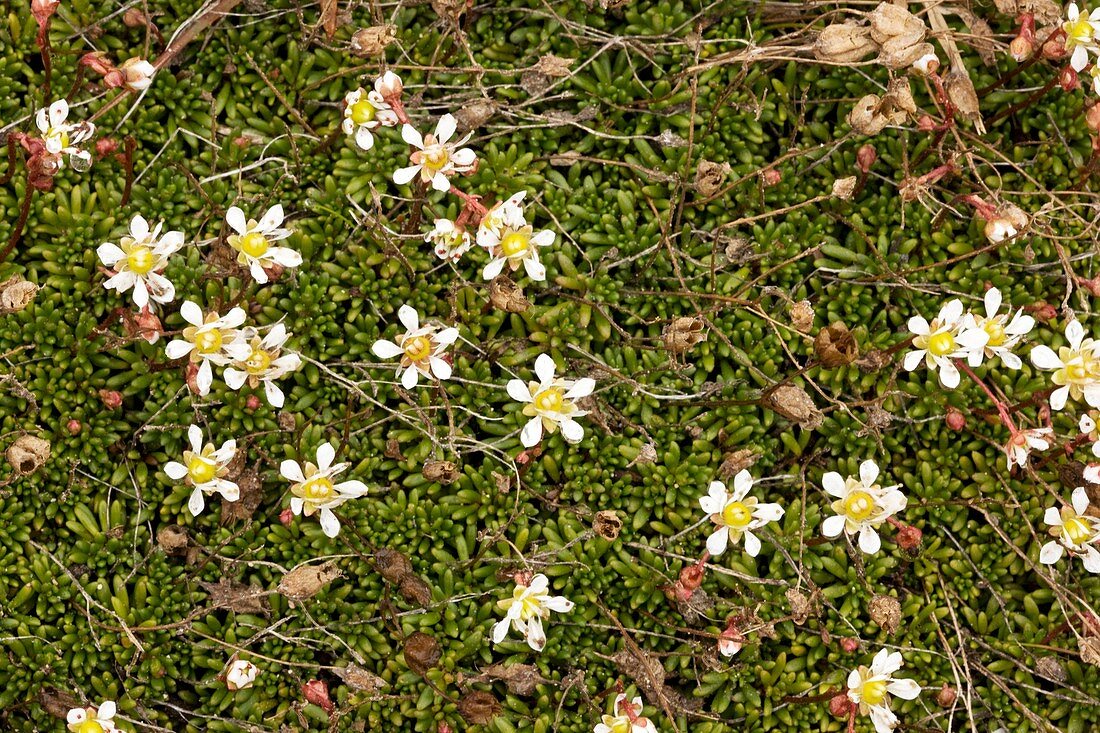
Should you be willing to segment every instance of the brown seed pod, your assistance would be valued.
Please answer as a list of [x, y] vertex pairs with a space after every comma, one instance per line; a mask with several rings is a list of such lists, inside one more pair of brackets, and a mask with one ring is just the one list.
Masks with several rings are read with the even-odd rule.
[[458, 711], [468, 723], [475, 725], [487, 725], [502, 711], [499, 703], [491, 693], [476, 690], [468, 693], [458, 702]]
[[843, 322], [837, 321], [821, 329], [816, 336], [814, 342], [814, 352], [817, 359], [822, 365], [828, 368], [835, 368], [851, 364], [859, 357], [859, 346], [855, 337]]
[[352, 54], [364, 58], [373, 58], [382, 56], [387, 46], [395, 40], [397, 29], [396, 25], [386, 25], [372, 26], [358, 30], [353, 35], [350, 42], [350, 50]]
[[408, 574], [403, 577], [399, 586], [399, 592], [406, 601], [421, 607], [425, 607], [429, 605], [432, 599], [431, 590], [427, 583], [418, 576], [414, 574]]
[[698, 164], [693, 182], [694, 189], [704, 197], [710, 197], [717, 193], [721, 188], [731, 170], [729, 162], [717, 163], [701, 159]]
[[871, 620], [890, 634], [894, 634], [900, 626], [901, 620], [901, 609], [899, 601], [892, 596], [876, 595], [871, 600], [869, 604], [869, 613]]
[[871, 37], [870, 28], [850, 22], [831, 24], [824, 28], [813, 45], [813, 52], [816, 59], [841, 64], [858, 62], [877, 50], [878, 45]]
[[158, 529], [156, 537], [158, 545], [168, 556], [181, 556], [186, 554], [190, 539], [186, 529], [178, 525], [168, 525]]
[[443, 654], [439, 643], [435, 638], [423, 632], [418, 631], [411, 634], [406, 638], [403, 647], [403, 654], [406, 663], [411, 670], [422, 676], [430, 669], [436, 666]]
[[592, 528], [597, 535], [608, 540], [615, 540], [619, 535], [623, 526], [623, 522], [613, 510], [602, 510], [597, 512], [593, 520]]
[[789, 313], [792, 326], [798, 331], [803, 333], [807, 332], [812, 328], [815, 312], [812, 306], [808, 300], [802, 300], [791, 304]]
[[306, 600], [316, 595], [326, 585], [332, 580], [343, 575], [340, 571], [330, 564], [320, 565], [299, 565], [288, 572], [280, 581], [277, 587], [278, 592], [284, 596], [293, 600]]
[[16, 439], [9, 447], [6, 452], [6, 457], [10, 465], [16, 473], [24, 476], [32, 474], [50, 458], [51, 444], [47, 441], [36, 436], [25, 434]]
[[25, 280], [17, 274], [0, 283], [0, 315], [6, 315], [24, 310], [33, 301], [38, 290], [38, 286]]
[[449, 485], [455, 481], [460, 477], [461, 473], [457, 466], [453, 463], [449, 461], [435, 460], [430, 460], [425, 462], [422, 468], [422, 474], [425, 479], [445, 485]]
[[704, 330], [705, 324], [702, 319], [694, 317], [680, 317], [673, 320], [664, 330], [662, 335], [665, 347], [670, 352], [674, 354], [684, 354], [695, 345], [706, 340], [707, 336]]
[[761, 401], [762, 405], [785, 417], [806, 430], [813, 430], [819, 427], [823, 421], [823, 415], [807, 392], [800, 387], [790, 384], [782, 384], [766, 392]]
[[392, 583], [400, 583], [403, 578], [413, 572], [411, 563], [407, 556], [397, 551], [387, 548], [381, 548], [375, 552], [374, 558], [376, 566], [380, 574], [388, 581]]
[[489, 287], [490, 302], [497, 308], [506, 312], [517, 313], [525, 312], [532, 304], [524, 297], [522, 288], [508, 277], [502, 274], [492, 280]]

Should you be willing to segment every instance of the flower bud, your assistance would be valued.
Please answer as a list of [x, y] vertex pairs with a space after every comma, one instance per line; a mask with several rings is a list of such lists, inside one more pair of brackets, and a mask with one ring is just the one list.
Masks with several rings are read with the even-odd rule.
[[118, 409], [122, 406], [123, 397], [121, 393], [117, 391], [101, 389], [97, 392], [99, 397], [106, 408], [113, 411]]
[[393, 104], [394, 99], [400, 100], [403, 90], [403, 82], [396, 74], [390, 71], [387, 71], [375, 81], [375, 89], [387, 103]]
[[946, 683], [944, 683], [936, 695], [936, 701], [939, 706], [943, 708], [950, 708], [955, 702], [957, 698], [957, 691]]
[[0, 315], [6, 315], [24, 310], [33, 301], [38, 290], [38, 286], [25, 280], [20, 275], [15, 275], [0, 284]]
[[1034, 54], [1035, 48], [1032, 40], [1021, 36], [1017, 36], [1009, 43], [1009, 52], [1012, 58], [1018, 62], [1022, 62], [1027, 60]]
[[899, 529], [896, 538], [897, 544], [904, 550], [911, 552], [915, 552], [921, 546], [923, 534], [921, 530], [911, 525], [905, 525]]
[[1079, 74], [1071, 67], [1068, 66], [1061, 71], [1059, 78], [1059, 84], [1062, 89], [1067, 92], [1071, 92], [1080, 87]]
[[294, 515], [291, 509], [287, 508], [280, 512], [278, 518], [281, 524], [285, 526], [289, 526], [293, 521]]
[[846, 637], [840, 640], [840, 644], [843, 651], [850, 654], [859, 650], [859, 642], [856, 638]]
[[945, 421], [949, 429], [953, 431], [960, 431], [964, 429], [966, 425], [966, 420], [964, 414], [952, 407], [947, 410], [945, 417]]
[[867, 175], [877, 159], [877, 152], [874, 146], [869, 143], [863, 145], [858, 149], [856, 157], [857, 168], [865, 175]]
[[765, 187], [772, 187], [780, 183], [782, 179], [782, 173], [778, 170], [774, 168], [770, 168], [762, 174], [763, 183]]
[[840, 693], [830, 698], [828, 705], [830, 713], [835, 717], [844, 719], [849, 718], [853, 709], [853, 704], [848, 698], [846, 693]]
[[118, 67], [123, 77], [123, 85], [132, 91], [141, 91], [147, 89], [152, 83], [156, 68], [148, 61], [139, 57], [135, 57], [126, 60]]
[[246, 399], [245, 404], [246, 408], [250, 411], [254, 411], [260, 408], [262, 404], [258, 396], [251, 393]]
[[225, 681], [227, 688], [231, 691], [236, 691], [250, 687], [254, 681], [258, 673], [258, 668], [253, 664], [245, 660], [237, 659], [231, 665], [225, 676]]
[[66, 428], [69, 433], [73, 435], [78, 435], [82, 430], [82, 425], [80, 421], [75, 419], [70, 419], [66, 424]]
[[701, 562], [684, 567], [681, 571], [679, 577], [679, 582], [682, 588], [690, 594], [697, 590], [701, 585], [705, 576], [706, 569], [704, 564]]
[[324, 680], [313, 679], [302, 685], [302, 691], [307, 701], [313, 704], [317, 705], [330, 714], [334, 712], [335, 706], [330, 699], [327, 684]]
[[134, 324], [138, 335], [145, 339], [148, 343], [153, 344], [157, 342], [163, 331], [162, 325], [160, 319], [154, 312], [147, 308], [145, 308], [138, 313], [134, 318]]

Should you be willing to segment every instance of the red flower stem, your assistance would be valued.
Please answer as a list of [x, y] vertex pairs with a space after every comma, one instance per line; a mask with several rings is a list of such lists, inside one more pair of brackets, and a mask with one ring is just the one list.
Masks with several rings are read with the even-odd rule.
[[1019, 432], [1011, 418], [1007, 410], [1006, 406], [963, 360], [957, 358], [955, 361], [957, 366], [982, 388], [993, 403], [1003, 423], [1013, 436]]
[[472, 216], [479, 220], [486, 215], [488, 210], [480, 203], [479, 196], [468, 194], [459, 189], [452, 184], [450, 191], [458, 197], [464, 202], [464, 210], [469, 209]]

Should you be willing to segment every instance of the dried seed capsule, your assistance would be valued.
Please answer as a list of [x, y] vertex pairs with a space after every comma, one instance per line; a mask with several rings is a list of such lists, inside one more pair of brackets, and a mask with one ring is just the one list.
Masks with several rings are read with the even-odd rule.
[[24, 476], [32, 474], [50, 458], [51, 446], [49, 442], [36, 436], [30, 435], [22, 435], [9, 447], [6, 453], [6, 458], [15, 472]]

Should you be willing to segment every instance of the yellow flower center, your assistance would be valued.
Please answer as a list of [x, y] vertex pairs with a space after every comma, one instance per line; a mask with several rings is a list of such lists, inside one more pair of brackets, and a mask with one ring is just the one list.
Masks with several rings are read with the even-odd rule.
[[524, 232], [509, 232], [501, 241], [500, 245], [505, 256], [508, 257], [514, 257], [527, 251], [529, 243], [529, 238]]
[[195, 337], [195, 348], [198, 353], [203, 354], [210, 354], [216, 352], [221, 348], [223, 341], [223, 337], [221, 331], [217, 329], [212, 329], [197, 333]]
[[250, 232], [240, 237], [239, 242], [240, 250], [246, 255], [253, 258], [258, 258], [264, 255], [268, 250], [270, 245], [266, 237], [259, 232]]
[[1076, 545], [1082, 545], [1088, 541], [1093, 536], [1093, 529], [1089, 520], [1084, 517], [1075, 517], [1063, 523], [1063, 533], [1066, 540], [1070, 543]]
[[860, 691], [861, 701], [869, 705], [874, 706], [882, 704], [886, 697], [888, 684], [886, 680], [872, 680], [864, 683]]
[[1083, 363], [1073, 363], [1066, 366], [1065, 371], [1067, 380], [1071, 382], [1079, 382], [1086, 381], [1088, 377], [1088, 367]]
[[432, 345], [430, 339], [425, 336], [418, 336], [407, 341], [404, 346], [405, 354], [411, 361], [416, 362], [422, 361], [428, 358], [432, 351]]
[[989, 337], [988, 346], [995, 347], [1000, 346], [1006, 342], [1006, 333], [1004, 327], [1000, 322], [991, 319], [985, 322], [983, 327]]
[[188, 475], [195, 484], [200, 484], [208, 482], [215, 478], [217, 471], [217, 465], [206, 461], [196, 455], [189, 460], [187, 466]]
[[738, 529], [742, 529], [748, 526], [752, 519], [752, 511], [742, 502], [736, 501], [727, 505], [723, 510], [721, 515], [724, 522], [727, 526]]
[[1094, 33], [1093, 27], [1086, 14], [1082, 14], [1076, 21], [1066, 22], [1063, 27], [1070, 41], [1069, 46], [1087, 43], [1092, 40]]
[[620, 716], [613, 719], [613, 722], [609, 725], [610, 733], [632, 733], [632, 725], [629, 719], [624, 716]]
[[376, 114], [376, 110], [372, 104], [364, 97], [357, 102], [351, 105], [350, 112], [351, 119], [357, 125], [363, 125], [370, 122], [375, 119]]
[[446, 165], [449, 159], [449, 155], [446, 149], [440, 145], [436, 145], [429, 148], [424, 151], [424, 165], [428, 168], [434, 170], [440, 170]]
[[47, 138], [59, 140], [61, 150], [68, 149], [70, 140], [68, 133], [66, 131], [55, 128], [51, 128], [47, 134]]
[[97, 720], [88, 719], [79, 724], [75, 731], [78, 733], [104, 733], [104, 729], [101, 724], [96, 721]]
[[272, 361], [270, 353], [259, 347], [253, 347], [252, 352], [244, 362], [245, 369], [249, 374], [256, 375], [262, 374], [266, 372]]
[[526, 621], [540, 615], [541, 607], [537, 600], [532, 596], [522, 597], [527, 589], [524, 587], [517, 587], [513, 594], [513, 601], [520, 604], [520, 619]]
[[554, 412], [560, 412], [564, 402], [563, 393], [562, 389], [555, 387], [551, 387], [540, 392], [535, 398], [534, 403], [537, 409], [541, 411]]
[[875, 508], [875, 503], [873, 498], [868, 492], [861, 490], [857, 490], [851, 492], [844, 500], [843, 504], [844, 514], [853, 520], [858, 521], [863, 521], [870, 517]]
[[928, 351], [935, 356], [942, 356], [956, 351], [956, 343], [953, 335], [949, 332], [941, 332], [933, 335], [928, 339]]
[[311, 479], [306, 482], [302, 488], [303, 494], [306, 499], [318, 502], [323, 502], [333, 498], [336, 492], [332, 481], [324, 476]]
[[142, 245], [137, 245], [132, 248], [127, 257], [127, 264], [129, 269], [136, 274], [143, 275], [152, 270], [155, 264], [155, 259], [150, 248]]

